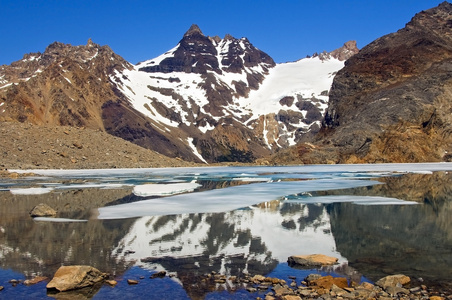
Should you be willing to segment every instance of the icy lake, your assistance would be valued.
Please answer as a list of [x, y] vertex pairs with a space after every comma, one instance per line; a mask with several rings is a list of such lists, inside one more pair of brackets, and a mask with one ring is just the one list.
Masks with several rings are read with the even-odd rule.
[[[119, 282], [116, 287], [104, 286], [94, 293], [94, 299], [115, 298], [120, 299], [152, 294], [157, 298], [170, 297], [180, 299], [218, 299], [231, 297], [255, 299], [265, 293], [251, 293], [229, 282], [212, 286], [200, 286], [199, 276], [213, 272], [229, 275], [258, 274], [289, 280], [287, 276], [295, 276], [299, 282], [308, 274], [317, 272], [343, 276], [355, 281], [374, 281], [386, 275], [400, 273], [429, 282], [452, 281], [452, 163], [421, 164], [329, 165], [274, 167], [218, 167], [151, 169], [67, 170], [32, 170], [37, 176], [0, 179], [0, 285], [5, 287], [0, 296], [15, 298], [46, 298], [46, 281], [33, 286], [13, 285], [7, 282], [12, 279], [23, 280], [37, 275], [51, 278], [60, 265], [90, 265], [110, 274]], [[317, 253], [337, 257], [340, 263], [333, 267], [316, 270], [295, 269], [287, 266], [287, 258], [292, 255]], [[55, 218], [30, 218], [29, 211], [39, 203], [45, 203], [59, 211]], [[156, 271], [165, 271], [173, 276], [157, 279], [148, 279]], [[127, 278], [140, 280], [138, 285], [127, 285]]]

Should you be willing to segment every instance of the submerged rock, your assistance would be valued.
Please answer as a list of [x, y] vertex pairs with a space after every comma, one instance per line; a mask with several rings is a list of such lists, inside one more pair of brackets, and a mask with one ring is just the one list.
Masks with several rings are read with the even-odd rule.
[[41, 203], [36, 206], [30, 211], [30, 216], [33, 217], [38, 217], [55, 216], [57, 212], [52, 208], [46, 204], [42, 203]]
[[107, 275], [94, 268], [90, 266], [63, 266], [59, 268], [55, 274], [53, 279], [46, 285], [47, 289], [55, 289], [61, 292], [89, 287], [101, 282], [105, 279]]

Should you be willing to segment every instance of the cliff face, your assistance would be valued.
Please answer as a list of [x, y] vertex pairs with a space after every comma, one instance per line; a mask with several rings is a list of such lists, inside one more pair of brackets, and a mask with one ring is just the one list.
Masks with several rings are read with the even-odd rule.
[[322, 125], [321, 134], [315, 144], [317, 151], [304, 151], [299, 147], [297, 155], [306, 162], [319, 162], [327, 160], [334, 162], [413, 162], [451, 160], [448, 153], [452, 150], [451, 124], [452, 98], [452, 4], [445, 2], [436, 7], [416, 14], [405, 28], [376, 40], [365, 47], [357, 54], [346, 61], [345, 66], [335, 77], [330, 93], [330, 101]]

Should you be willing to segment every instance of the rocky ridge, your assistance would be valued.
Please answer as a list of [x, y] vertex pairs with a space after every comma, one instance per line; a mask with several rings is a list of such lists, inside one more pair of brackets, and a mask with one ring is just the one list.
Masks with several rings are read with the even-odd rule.
[[416, 14], [406, 26], [398, 31], [380, 38], [361, 49], [359, 53], [347, 60], [344, 68], [340, 70], [334, 79], [330, 94], [330, 101], [322, 125], [321, 134], [313, 145], [300, 145], [291, 153], [306, 163], [331, 162], [336, 163], [449, 161], [452, 141], [450, 112], [452, 108], [450, 99], [452, 94], [452, 38], [452, 4], [443, 1], [439, 6]]
[[[332, 77], [343, 64], [340, 60], [357, 51], [355, 43], [347, 43], [333, 55], [326, 53], [322, 56], [287, 64], [281, 68], [267, 54], [253, 46], [246, 38], [237, 39], [228, 34], [223, 38], [205, 36], [197, 25], [193, 25], [174, 48], [158, 57], [133, 66], [117, 55], [107, 46], [100, 46], [89, 40], [85, 46], [74, 46], [57, 42], [48, 46], [44, 53], [27, 53], [22, 60], [0, 67], [0, 121], [19, 121], [38, 125], [83, 127], [103, 131], [164, 155], [195, 162], [226, 162], [230, 161], [251, 162], [302, 140], [318, 131], [322, 115], [326, 108]], [[299, 88], [290, 87], [291, 92], [282, 90], [273, 98], [252, 95], [263, 87], [269, 85], [271, 74], [295, 68], [299, 70], [285, 75], [304, 73], [304, 77], [293, 81], [301, 83]], [[312, 65], [326, 65], [331, 66], [313, 75], [309, 73], [318, 68]], [[322, 84], [313, 88], [313, 77], [322, 78]]]

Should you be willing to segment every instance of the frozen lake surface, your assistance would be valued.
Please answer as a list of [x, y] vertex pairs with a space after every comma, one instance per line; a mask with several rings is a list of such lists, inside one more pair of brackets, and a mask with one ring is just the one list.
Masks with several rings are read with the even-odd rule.
[[[120, 279], [146, 276], [161, 269], [175, 275], [160, 288], [166, 295], [171, 290], [174, 297], [189, 298], [203, 297], [221, 298], [237, 286], [216, 287], [217, 292], [190, 288], [189, 279], [214, 271], [225, 275], [257, 274], [278, 276], [286, 280], [289, 275], [299, 278], [313, 272], [324, 272], [340, 276], [354, 276], [352, 280], [376, 280], [386, 275], [399, 273], [432, 281], [451, 280], [452, 240], [452, 163], [429, 163], [423, 164], [327, 165], [275, 167], [225, 167], [87, 170], [32, 170], [38, 176], [0, 180], [0, 262], [0, 285], [11, 285], [1, 280], [12, 273], [25, 278], [40, 275], [51, 277], [59, 265], [80, 264], [91, 265]], [[286, 262], [289, 255], [316, 253], [338, 257], [340, 265], [332, 268], [319, 270], [299, 270], [288, 267]], [[158, 293], [159, 289], [148, 281], [140, 285], [140, 292], [126, 285], [114, 289], [103, 286], [94, 298], [136, 296], [151, 290]], [[38, 203], [45, 203], [59, 211], [55, 218], [30, 218], [28, 212]], [[3, 295], [16, 296], [32, 292], [45, 298], [45, 287], [39, 286], [7, 289]], [[259, 295], [246, 292], [239, 296], [254, 298]], [[24, 173], [31, 171], [15, 170]]]

